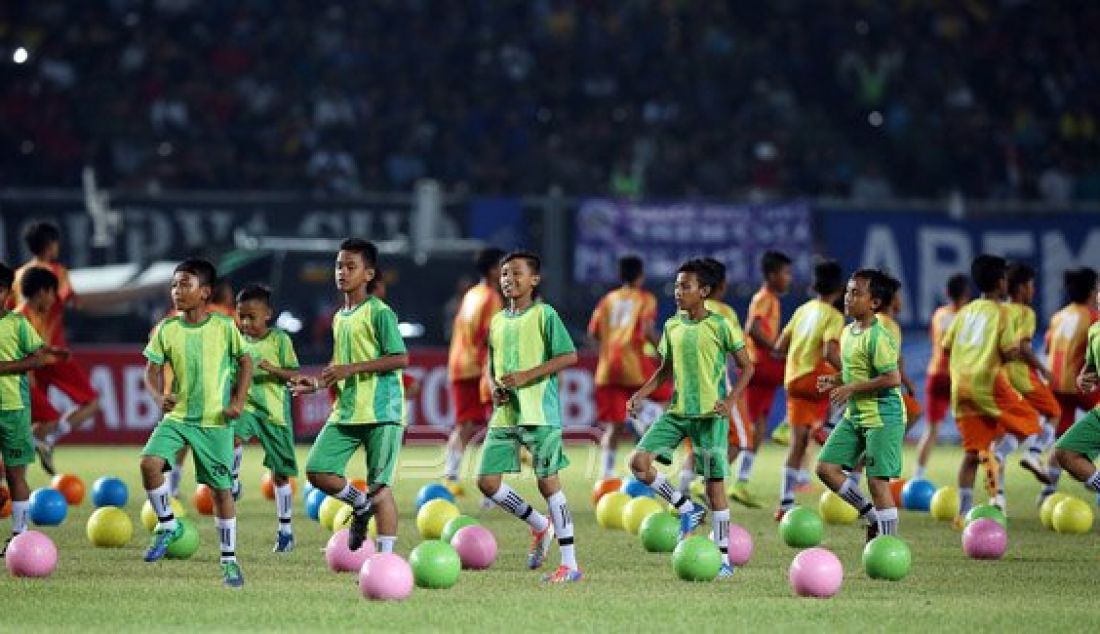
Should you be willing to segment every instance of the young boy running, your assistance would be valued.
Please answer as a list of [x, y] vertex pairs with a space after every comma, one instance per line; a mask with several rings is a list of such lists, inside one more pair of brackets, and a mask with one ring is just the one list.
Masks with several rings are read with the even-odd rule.
[[[295, 542], [291, 524], [292, 517], [293, 493], [289, 478], [298, 474], [294, 442], [291, 398], [287, 384], [296, 376], [299, 364], [291, 338], [284, 330], [268, 326], [272, 316], [271, 291], [262, 285], [250, 285], [241, 290], [236, 297], [237, 313], [244, 340], [244, 351], [252, 358], [255, 368], [247, 402], [240, 417], [233, 422], [234, 437], [244, 444], [256, 436], [264, 451], [264, 466], [270, 470], [274, 487], [278, 525], [274, 552], [283, 553], [293, 550]], [[234, 489], [239, 490], [238, 482], [243, 453], [243, 444], [235, 446], [232, 473]]]
[[928, 367], [925, 387], [926, 427], [918, 443], [917, 456], [917, 466], [914, 473], [914, 479], [925, 479], [927, 472], [927, 465], [938, 435], [939, 428], [944, 420], [949, 407], [951, 390], [950, 385], [949, 360], [940, 343], [959, 310], [969, 302], [971, 293], [969, 278], [961, 273], [948, 278], [945, 291], [949, 302], [937, 308], [932, 315], [929, 326], [929, 339], [932, 351]]
[[[630, 400], [628, 408], [635, 413], [644, 401], [669, 376], [673, 377], [675, 393], [668, 409], [645, 433], [631, 459], [631, 468], [636, 478], [644, 482], [678, 510], [681, 523], [680, 538], [684, 539], [703, 519], [706, 510], [675, 489], [653, 465], [654, 460], [669, 465], [676, 449], [686, 438], [691, 440], [695, 470], [706, 482], [706, 497], [712, 511], [713, 540], [724, 556], [719, 577], [732, 577], [733, 568], [728, 559], [729, 508], [725, 488], [730, 411], [735, 408], [753, 372], [741, 332], [727, 319], [707, 309], [705, 301], [721, 283], [716, 269], [704, 260], [689, 260], [679, 267], [674, 290], [678, 314], [666, 321], [659, 348], [662, 360], [656, 371]], [[732, 354], [741, 373], [730, 388], [727, 380], [727, 358]]]
[[[186, 260], [175, 268], [171, 285], [172, 302], [180, 314], [161, 323], [143, 352], [148, 361], [145, 376], [145, 384], [152, 398], [165, 414], [142, 451], [141, 470], [144, 487], [159, 521], [151, 543], [145, 554], [145, 561], [152, 562], [162, 558], [170, 545], [182, 535], [184, 529], [172, 513], [170, 485], [164, 476], [172, 467], [178, 453], [183, 447], [190, 447], [194, 460], [197, 480], [213, 489], [214, 509], [220, 542], [223, 583], [228, 587], [243, 587], [244, 578], [236, 556], [236, 525], [235, 504], [231, 494], [233, 449], [232, 421], [241, 415], [251, 383], [252, 360], [244, 351], [241, 335], [231, 319], [208, 311], [207, 302], [215, 282], [216, 269], [205, 260]], [[171, 366], [173, 374], [171, 390], [165, 392], [164, 365]], [[232, 388], [234, 363], [236, 367], [236, 387]]]
[[[314, 486], [352, 506], [354, 518], [349, 529], [348, 548], [358, 550], [366, 539], [369, 520], [376, 515], [378, 551], [392, 553], [397, 537], [397, 507], [392, 493], [406, 418], [406, 403], [401, 371], [408, 366], [408, 354], [398, 329], [397, 316], [391, 308], [370, 292], [377, 272], [378, 251], [374, 243], [352, 237], [342, 243], [336, 259], [335, 278], [337, 288], [344, 296], [344, 306], [333, 318], [334, 351], [331, 363], [319, 377], [297, 376], [291, 382], [292, 391], [297, 395], [335, 387], [336, 397], [328, 420], [310, 450], [306, 467], [307, 476]], [[361, 445], [366, 453], [368, 492], [360, 491], [344, 477], [347, 462]]]
[[[542, 577], [545, 582], [568, 583], [581, 580], [583, 575], [575, 556], [574, 525], [558, 475], [559, 471], [569, 465], [562, 446], [561, 407], [558, 395], [558, 373], [578, 362], [575, 348], [557, 312], [548, 304], [537, 300], [537, 288], [541, 281], [539, 258], [533, 253], [518, 251], [506, 255], [501, 263], [501, 286], [506, 303], [505, 309], [495, 315], [490, 326], [488, 376], [492, 390], [494, 410], [483, 447], [478, 473], [478, 486], [482, 493], [501, 508], [530, 525], [533, 543], [526, 563], [531, 570], [542, 566], [552, 539], [556, 533], [562, 562], [555, 572]], [[503, 474], [520, 472], [520, 448], [530, 451], [539, 490], [548, 504], [550, 520], [536, 510], [503, 481]]]
[[[904, 405], [899, 387], [901, 383], [899, 344], [882, 322], [882, 309], [896, 292], [895, 281], [877, 269], [861, 269], [849, 280], [844, 300], [845, 313], [854, 320], [844, 328], [840, 343], [842, 362], [842, 373], [818, 377], [819, 389], [827, 393], [835, 407], [844, 406], [844, 417], [832, 432], [819, 455], [817, 473], [822, 482], [857, 510], [868, 522], [867, 541], [880, 534], [897, 534], [898, 513], [889, 487], [889, 479], [900, 476], [902, 465], [902, 443], [905, 433]], [[864, 466], [873, 503], [869, 503], [846, 473], [860, 463]]]
[[[1100, 405], [1098, 405], [1072, 426], [1058, 441], [1055, 446], [1054, 461], [1094, 493], [1100, 494], [1100, 475], [1094, 463], [1100, 453]], [[1093, 395], [1100, 391], [1100, 375], [1096, 372], [1100, 362], [1100, 324], [1093, 324], [1089, 329], [1085, 360], [1077, 380], [1077, 386], [1082, 394]]]

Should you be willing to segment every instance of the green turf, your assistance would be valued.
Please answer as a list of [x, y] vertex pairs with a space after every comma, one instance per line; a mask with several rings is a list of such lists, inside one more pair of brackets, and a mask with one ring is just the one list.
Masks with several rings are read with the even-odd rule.
[[[824, 601], [794, 598], [787, 584], [787, 569], [795, 551], [780, 544], [772, 514], [782, 448], [769, 447], [758, 461], [756, 489], [770, 503], [762, 510], [733, 509], [734, 521], [747, 527], [757, 544], [753, 558], [732, 580], [705, 584], [682, 583], [672, 574], [668, 555], [646, 554], [635, 536], [597, 528], [588, 494], [599, 455], [587, 446], [572, 446], [565, 484], [576, 522], [578, 556], [587, 576], [581, 584], [549, 588], [523, 566], [528, 539], [524, 525], [499, 510], [479, 511], [473, 495], [460, 502], [464, 512], [480, 517], [496, 535], [501, 549], [496, 566], [485, 572], [464, 572], [451, 590], [416, 590], [406, 603], [379, 604], [361, 600], [351, 576], [328, 572], [319, 551], [329, 535], [303, 514], [300, 492], [295, 505], [298, 550], [288, 555], [273, 555], [274, 505], [259, 494], [262, 453], [250, 446], [244, 459], [245, 496], [239, 507], [239, 552], [248, 585], [240, 592], [221, 588], [212, 518], [200, 518], [202, 544], [194, 559], [146, 564], [140, 560], [147, 537], [136, 517], [144, 499], [137, 476], [137, 448], [59, 448], [58, 468], [80, 475], [88, 485], [105, 473], [123, 477], [130, 486], [129, 514], [135, 519], [135, 537], [126, 549], [92, 549], [83, 529], [91, 510], [90, 495], [60, 527], [44, 528], [60, 548], [60, 565], [50, 580], [0, 580], [0, 629], [8, 631], [44, 630], [167, 631], [316, 630], [328, 632], [372, 629], [454, 631], [624, 631], [628, 629], [694, 632], [756, 628], [806, 632], [810, 628], [831, 631], [1098, 631], [1100, 619], [1095, 600], [1098, 579], [1096, 535], [1064, 536], [1043, 530], [1032, 503], [1038, 486], [1014, 464], [1010, 471], [1010, 547], [1004, 560], [992, 562], [969, 561], [962, 553], [959, 534], [925, 514], [902, 513], [900, 534], [910, 543], [915, 561], [911, 575], [901, 582], [870, 581], [861, 569], [862, 531], [855, 526], [826, 528], [825, 545], [839, 555], [846, 569], [844, 586], [836, 598]], [[443, 457], [441, 446], [405, 448], [398, 490], [401, 518], [398, 551], [405, 556], [418, 541], [412, 515], [415, 491], [437, 473]], [[950, 484], [959, 453], [946, 448], [934, 457], [933, 481]], [[542, 507], [530, 475], [511, 479], [521, 493]], [[48, 479], [35, 466], [31, 486], [44, 486]], [[1062, 489], [1085, 497], [1079, 484], [1064, 482]], [[817, 494], [806, 494], [799, 501], [816, 505]], [[183, 490], [192, 491], [194, 483], [189, 469]], [[362, 475], [361, 458], [350, 474]]]

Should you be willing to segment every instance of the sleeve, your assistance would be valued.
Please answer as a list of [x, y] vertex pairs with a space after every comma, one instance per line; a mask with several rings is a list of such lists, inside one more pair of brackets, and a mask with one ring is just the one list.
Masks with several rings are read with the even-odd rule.
[[293, 341], [287, 333], [282, 332], [280, 339], [280, 366], [285, 369], [299, 369], [300, 365], [294, 348]]
[[999, 316], [999, 328], [998, 347], [1001, 352], [1005, 352], [1017, 347], [1020, 340], [1016, 327], [1009, 315], [1006, 307], [1002, 306]]
[[745, 348], [745, 342], [742, 330], [727, 319], [724, 327], [725, 335], [725, 344], [724, 348], [727, 353], [735, 353], [744, 348]]
[[844, 317], [837, 311], [828, 312], [828, 317], [822, 331], [822, 342], [839, 341], [844, 325]]
[[407, 349], [399, 331], [396, 314], [390, 309], [377, 310], [372, 317], [372, 326], [383, 356], [406, 354]]
[[606, 299], [606, 297], [599, 301], [589, 320], [587, 327], [587, 333], [591, 336], [596, 336], [598, 333], [600, 324], [604, 318]]
[[899, 357], [898, 341], [884, 329], [880, 330], [876, 340], [871, 363], [873, 368], [877, 373], [882, 374], [890, 372], [898, 369]]
[[44, 346], [44, 343], [36, 329], [32, 326], [28, 320], [24, 319], [20, 323], [20, 352], [25, 356], [33, 353]]
[[551, 358], [575, 352], [574, 344], [558, 314], [552, 308], [544, 307], [543, 335]]
[[166, 353], [163, 342], [163, 332], [165, 324], [162, 322], [155, 327], [148, 343], [142, 354], [150, 361], [158, 365], [163, 365], [165, 362], [165, 357]]
[[235, 359], [240, 357], [244, 351], [244, 342], [239, 330], [231, 319], [226, 318], [227, 338], [227, 351], [230, 357]]

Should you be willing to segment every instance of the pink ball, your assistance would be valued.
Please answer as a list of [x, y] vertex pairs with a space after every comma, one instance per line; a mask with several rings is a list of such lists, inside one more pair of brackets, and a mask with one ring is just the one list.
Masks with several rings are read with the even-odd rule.
[[1005, 553], [1007, 546], [1007, 534], [1004, 528], [994, 519], [982, 518], [969, 523], [963, 531], [962, 540], [964, 551], [969, 557], [976, 559], [1000, 559]]
[[829, 598], [839, 591], [843, 578], [843, 570], [841, 562], [833, 553], [823, 548], [810, 548], [799, 553], [792, 562], [789, 572], [789, 580], [792, 588], [797, 595], [807, 597]]
[[359, 586], [361, 594], [366, 598], [373, 600], [403, 600], [409, 596], [413, 588], [413, 573], [408, 563], [398, 555], [391, 553], [378, 553], [367, 558], [359, 574]]
[[49, 537], [40, 532], [31, 530], [14, 537], [9, 544], [5, 557], [5, 565], [12, 576], [19, 577], [47, 577], [56, 569], [58, 554], [56, 547]]
[[480, 525], [471, 525], [462, 528], [454, 535], [451, 544], [458, 554], [462, 563], [462, 567], [468, 569], [481, 570], [489, 568], [494, 562], [497, 554], [497, 544], [494, 536], [488, 529]]
[[737, 566], [745, 565], [750, 559], [752, 555], [754, 546], [752, 538], [748, 531], [741, 526], [736, 524], [731, 524], [729, 528], [728, 543], [728, 551], [730, 563]]
[[367, 558], [375, 553], [374, 545], [370, 539], [365, 540], [359, 550], [353, 552], [347, 547], [349, 529], [345, 528], [338, 531], [331, 536], [325, 548], [325, 559], [330, 569], [335, 572], [356, 572], [360, 570]]

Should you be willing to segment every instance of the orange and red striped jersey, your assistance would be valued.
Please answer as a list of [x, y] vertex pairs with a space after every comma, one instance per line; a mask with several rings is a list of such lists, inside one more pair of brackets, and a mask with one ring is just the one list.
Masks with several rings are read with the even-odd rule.
[[656, 320], [657, 302], [653, 294], [643, 289], [622, 287], [606, 294], [599, 302], [589, 321], [588, 334], [599, 341], [599, 354], [595, 377], [595, 385], [641, 386], [647, 378], [644, 360], [647, 328]]
[[482, 377], [488, 358], [488, 338], [490, 322], [493, 316], [503, 308], [503, 301], [496, 289], [486, 283], [479, 283], [468, 290], [464, 295], [454, 320], [448, 358], [448, 375], [451, 382]]
[[1096, 310], [1082, 304], [1071, 303], [1054, 314], [1048, 327], [1045, 337], [1046, 347], [1049, 353], [1049, 365], [1052, 377], [1050, 386], [1055, 392], [1077, 393], [1076, 378], [1084, 363], [1087, 344], [1088, 330], [1092, 323], [1096, 322], [1099, 316]]
[[754, 363], [766, 362], [772, 359], [769, 351], [758, 352], [756, 343], [749, 334], [755, 323], [759, 323], [762, 333], [774, 342], [779, 336], [781, 320], [781, 309], [779, 297], [765, 285], [760, 288], [751, 299], [745, 323], [746, 346], [750, 357]]
[[943, 336], [949, 328], [957, 313], [953, 304], [947, 304], [937, 308], [934, 312], [929, 323], [929, 338], [932, 350], [926, 373], [931, 376], [944, 376], [949, 375], [949, 357], [942, 346]]
[[57, 262], [45, 264], [32, 261], [21, 266], [15, 273], [13, 292], [9, 298], [9, 309], [15, 309], [16, 306], [24, 304], [26, 298], [21, 293], [21, 280], [26, 271], [33, 267], [45, 268], [51, 271], [58, 279], [58, 296], [45, 317], [36, 316], [32, 317], [29, 312], [24, 312], [48, 346], [67, 348], [64, 329], [64, 312], [65, 304], [73, 299], [74, 295], [66, 267]]

